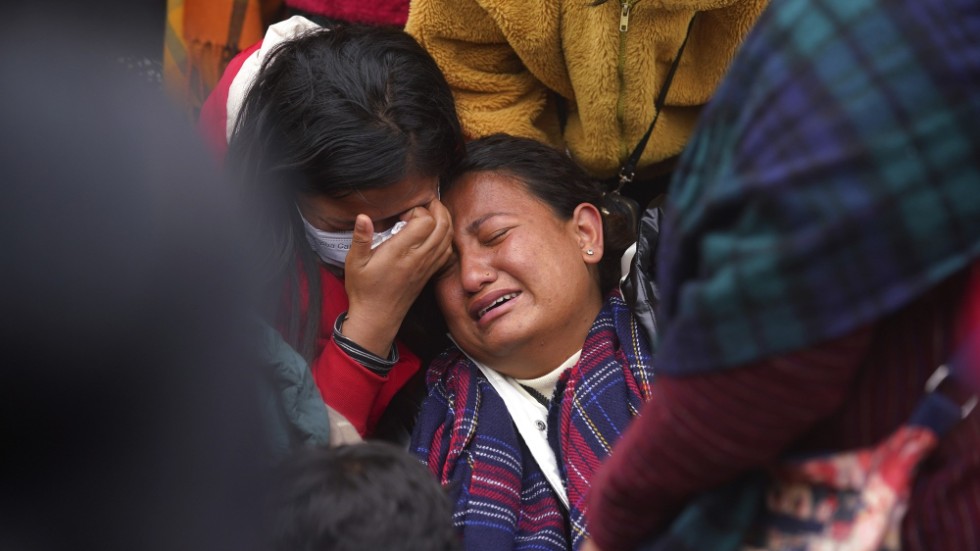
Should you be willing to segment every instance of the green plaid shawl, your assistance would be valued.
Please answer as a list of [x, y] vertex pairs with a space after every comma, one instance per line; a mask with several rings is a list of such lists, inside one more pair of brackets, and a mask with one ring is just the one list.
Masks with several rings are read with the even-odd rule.
[[742, 47], [683, 156], [669, 194], [658, 262], [663, 327], [657, 364], [669, 375], [693, 374], [738, 365], [842, 335], [899, 308], [941, 280], [967, 266], [980, 250], [980, 5], [977, 1], [774, 0]]

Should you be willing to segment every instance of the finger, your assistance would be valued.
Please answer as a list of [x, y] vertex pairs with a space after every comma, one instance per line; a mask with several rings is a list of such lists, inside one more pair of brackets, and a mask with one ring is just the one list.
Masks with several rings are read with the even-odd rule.
[[452, 235], [452, 219], [450, 213], [441, 202], [436, 199], [430, 203], [428, 210], [435, 222], [434, 226], [427, 236], [426, 241], [421, 247], [440, 253], [451, 243]]
[[424, 206], [418, 206], [410, 209], [404, 212], [399, 216], [399, 220], [410, 223], [413, 220], [417, 219], [430, 217], [431, 215], [428, 211]]
[[451, 244], [444, 248], [436, 265], [438, 266], [437, 271], [445, 269], [449, 267], [452, 262], [454, 262], [455, 258]]
[[383, 254], [393, 254], [398, 251], [399, 256], [406, 254], [417, 262], [430, 264], [442, 249], [444, 243], [451, 240], [451, 219], [447, 209], [437, 200], [433, 200], [429, 205], [415, 207], [403, 213], [399, 218], [407, 224], [394, 236], [386, 243], [391, 243]]
[[424, 261], [426, 268], [425, 272], [427, 279], [444, 270], [447, 266], [455, 257], [452, 245], [452, 235], [450, 231], [444, 235], [443, 239], [427, 250]]
[[348, 266], [353, 261], [358, 262], [362, 262], [371, 256], [371, 248], [373, 236], [373, 223], [369, 216], [362, 214], [356, 216], [353, 234], [352, 241], [347, 260]]
[[451, 229], [452, 225], [452, 217], [448, 210], [443, 203], [437, 199], [431, 203], [429, 208], [430, 212], [437, 222], [437, 224], [443, 223]]
[[395, 235], [391, 238], [390, 242], [399, 244], [394, 247], [405, 250], [412, 249], [417, 249], [423, 245], [436, 227], [436, 221], [430, 213], [423, 207], [415, 207], [403, 215], [401, 219], [407, 224]]

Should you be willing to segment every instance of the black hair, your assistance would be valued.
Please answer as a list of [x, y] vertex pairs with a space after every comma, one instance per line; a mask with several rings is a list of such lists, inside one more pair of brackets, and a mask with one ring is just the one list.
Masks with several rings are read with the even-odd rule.
[[418, 460], [403, 449], [388, 443], [373, 441], [332, 448], [307, 448], [299, 450], [281, 464], [281, 478], [271, 500], [272, 543], [268, 547], [274, 551], [357, 551], [369, 549], [409, 551], [448, 551], [461, 549], [459, 538], [452, 524], [452, 507], [449, 499], [437, 480]]
[[595, 206], [602, 215], [604, 255], [599, 265], [600, 289], [604, 294], [617, 285], [620, 275], [620, 259], [625, 250], [636, 241], [635, 218], [618, 194], [605, 192], [602, 185], [564, 153], [550, 146], [534, 140], [502, 134], [495, 134], [468, 143], [466, 157], [460, 161], [443, 190], [447, 191], [464, 174], [474, 172], [492, 172], [510, 175], [525, 185], [528, 191], [548, 206], [562, 220], [570, 220], [578, 204], [589, 203]]
[[[245, 97], [229, 146], [228, 166], [257, 193], [259, 206], [267, 211], [259, 216], [261, 232], [269, 241], [273, 271], [291, 283], [292, 303], [285, 338], [311, 361], [319, 322], [319, 261], [306, 243], [303, 226], [295, 205], [298, 194], [338, 197], [364, 189], [384, 188], [409, 177], [443, 177], [465, 147], [450, 88], [432, 57], [410, 36], [399, 29], [354, 25], [310, 31], [273, 49]], [[309, 282], [309, 306], [304, 324], [298, 317], [296, 256]]]

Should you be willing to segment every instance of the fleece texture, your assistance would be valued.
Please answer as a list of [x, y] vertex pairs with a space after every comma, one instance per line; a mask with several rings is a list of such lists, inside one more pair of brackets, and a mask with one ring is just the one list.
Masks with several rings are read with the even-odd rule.
[[[472, 138], [500, 132], [538, 139], [567, 151], [595, 177], [613, 176], [647, 129], [655, 113], [654, 101], [695, 13], [700, 11], [656, 128], [638, 166], [642, 168], [679, 155], [692, 131], [701, 107], [711, 98], [737, 48], [769, 0], [632, 0], [595, 5], [585, 0], [518, 2], [507, 0], [415, 0], [411, 5], [406, 28], [433, 56], [451, 84], [465, 132]], [[567, 121], [562, 132], [558, 114], [559, 103], [567, 105]], [[620, 31], [624, 3], [630, 6], [626, 31]]]

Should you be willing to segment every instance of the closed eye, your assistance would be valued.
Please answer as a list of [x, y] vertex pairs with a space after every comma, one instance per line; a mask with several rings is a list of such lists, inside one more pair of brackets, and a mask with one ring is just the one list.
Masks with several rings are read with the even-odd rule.
[[497, 243], [504, 238], [507, 234], [512, 228], [508, 226], [507, 228], [503, 228], [493, 232], [487, 237], [480, 242], [484, 245], [493, 245]]

